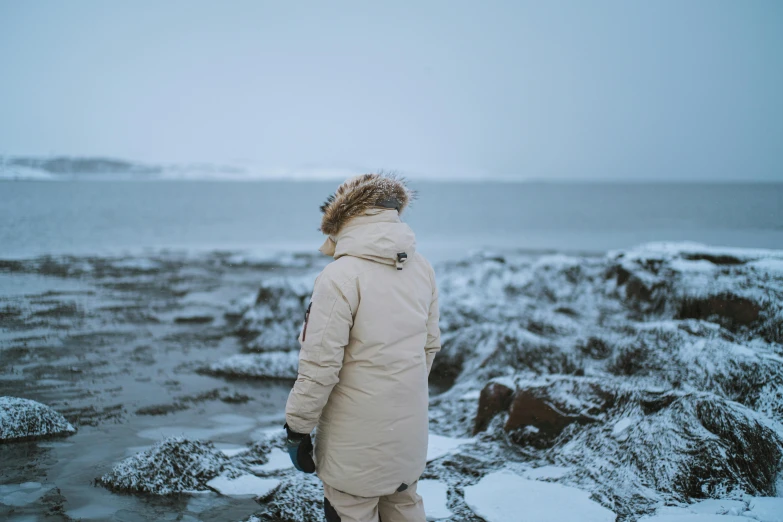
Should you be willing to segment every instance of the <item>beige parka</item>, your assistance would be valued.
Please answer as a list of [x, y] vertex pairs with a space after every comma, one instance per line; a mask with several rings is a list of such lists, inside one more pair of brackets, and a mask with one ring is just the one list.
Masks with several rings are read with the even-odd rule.
[[[327, 221], [330, 216], [328, 205], [336, 203], [334, 197], [326, 205], [322, 230], [331, 230], [322, 250], [335, 258], [317, 278], [300, 339], [301, 346], [298, 377], [287, 403], [286, 420], [291, 431], [309, 434], [316, 426], [315, 461], [318, 475], [327, 485], [354, 496], [379, 497], [395, 493], [403, 484], [409, 485], [418, 479], [425, 466], [428, 440], [428, 385], [426, 384], [435, 354], [440, 349], [438, 295], [432, 266], [415, 250], [415, 237], [411, 228], [400, 220], [397, 210], [378, 208], [373, 205], [374, 196], [362, 201], [334, 228]], [[402, 211], [410, 194], [400, 181], [373, 174], [347, 181], [340, 188], [355, 183], [352, 191], [344, 191], [342, 196], [377, 188], [385, 196], [391, 186], [401, 200], [399, 190], [405, 190]], [[352, 198], [342, 197], [338, 188], [336, 201], [343, 211]]]

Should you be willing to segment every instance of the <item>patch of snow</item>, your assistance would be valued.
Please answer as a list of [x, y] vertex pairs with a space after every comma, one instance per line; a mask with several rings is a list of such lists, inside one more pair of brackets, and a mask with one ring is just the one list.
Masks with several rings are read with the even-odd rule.
[[572, 471], [572, 468], [550, 465], [534, 468], [524, 472], [524, 477], [534, 480], [544, 480], [549, 479], [554, 480], [562, 478]]
[[744, 517], [740, 517], [732, 515], [711, 515], [691, 513], [685, 513], [681, 515], [654, 515], [640, 518], [638, 522], [752, 522], [753, 518]]
[[451, 517], [454, 514], [449, 510], [447, 497], [448, 487], [446, 483], [436, 480], [428, 480], [424, 479], [417, 482], [417, 492], [424, 500], [425, 513], [428, 520], [438, 520]]
[[617, 517], [614, 513], [590, 499], [590, 493], [578, 489], [557, 484], [525, 479], [508, 471], [492, 472], [485, 476], [476, 485], [464, 487], [465, 501], [472, 511], [489, 522], [529, 521], [544, 522], [559, 522], [577, 520], [581, 522], [614, 522]]
[[627, 439], [628, 435], [627, 430], [639, 421], [639, 418], [635, 417], [625, 417], [616, 422], [613, 427], [612, 431], [612, 435], [617, 439], [622, 441]]
[[746, 503], [740, 500], [724, 499], [707, 499], [688, 506], [689, 510], [695, 513], [705, 514], [742, 515], [746, 510]]
[[753, 517], [760, 522], [783, 522], [783, 498], [775, 497], [754, 497], [749, 500], [747, 516]]
[[249, 448], [245, 446], [241, 446], [225, 444], [216, 444], [216, 447], [225, 455], [230, 458], [231, 457], [245, 453], [249, 451]]
[[429, 462], [440, 458], [446, 455], [453, 453], [461, 446], [475, 442], [475, 439], [471, 438], [457, 438], [447, 437], [430, 433], [427, 454], [427, 461]]
[[249, 469], [254, 473], [266, 474], [287, 469], [292, 468], [293, 464], [289, 455], [286, 451], [278, 448], [272, 448], [267, 456], [268, 460], [265, 464], [250, 467]]
[[783, 259], [766, 258], [768, 259], [762, 259], [748, 263], [748, 267], [749, 266], [760, 271], [769, 273], [774, 274], [778, 276], [783, 275]]
[[479, 399], [481, 391], [479, 390], [472, 390], [468, 392], [467, 392], [461, 396], [460, 396], [459, 400], [474, 401]]
[[207, 486], [226, 496], [247, 496], [258, 497], [266, 495], [275, 489], [280, 485], [280, 481], [275, 479], [268, 479], [260, 478], [250, 474], [245, 474], [234, 478], [230, 478], [224, 475], [219, 476], [207, 482]]

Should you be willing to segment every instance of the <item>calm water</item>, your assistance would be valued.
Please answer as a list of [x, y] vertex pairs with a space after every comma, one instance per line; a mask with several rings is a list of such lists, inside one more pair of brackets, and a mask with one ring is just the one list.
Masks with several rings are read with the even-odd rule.
[[[415, 183], [420, 198], [405, 216], [417, 232], [420, 250], [436, 259], [463, 255], [477, 248], [551, 249], [565, 251], [599, 251], [629, 247], [646, 241], [685, 240], [728, 246], [783, 248], [783, 184], [525, 184]], [[319, 205], [337, 184], [320, 182], [263, 182], [241, 183], [189, 182], [20, 182], [0, 182], [0, 258], [29, 257], [47, 253], [97, 254], [165, 248], [184, 249], [241, 249], [270, 253], [281, 250], [313, 251], [321, 244]]]

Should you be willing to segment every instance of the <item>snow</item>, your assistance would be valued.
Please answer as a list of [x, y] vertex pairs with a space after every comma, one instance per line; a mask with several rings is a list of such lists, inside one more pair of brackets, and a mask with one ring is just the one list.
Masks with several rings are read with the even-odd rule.
[[583, 522], [614, 522], [617, 517], [614, 513], [590, 499], [590, 493], [562, 485], [525, 479], [508, 471], [498, 471], [484, 476], [477, 484], [465, 487], [465, 501], [472, 511], [489, 522], [560, 522], [576, 520]]
[[225, 455], [230, 458], [235, 456], [240, 455], [249, 451], [248, 447], [244, 446], [224, 445], [219, 444], [215, 446]]
[[753, 518], [744, 517], [740, 517], [732, 515], [711, 515], [688, 513], [689, 514], [675, 515], [655, 515], [648, 517], [643, 517], [639, 519], [639, 522], [752, 522]]
[[707, 514], [711, 514], [742, 515], [746, 510], [746, 503], [740, 500], [726, 499], [707, 499], [693, 504], [687, 508], [694, 513]]
[[424, 500], [425, 513], [428, 520], [438, 520], [451, 517], [453, 514], [448, 507], [447, 492], [448, 494], [448, 485], [442, 481], [422, 479], [417, 482], [417, 492]]
[[540, 467], [531, 469], [524, 472], [524, 477], [535, 480], [556, 480], [562, 478], [572, 471], [572, 468], [550, 465]]
[[33, 400], [4, 396], [0, 400], [0, 441], [10, 441], [32, 439], [50, 436], [74, 434], [76, 429], [60, 414], [47, 406]]
[[612, 435], [619, 440], [626, 440], [628, 435], [627, 434], [627, 430], [641, 419], [637, 417], [626, 417], [621, 419], [615, 423], [612, 429]]
[[454, 453], [459, 447], [468, 444], [473, 443], [475, 440], [471, 438], [455, 438], [438, 435], [431, 433], [430, 432], [427, 455], [427, 462], [432, 461], [440, 458], [446, 455]]
[[760, 522], [783, 522], [783, 498], [775, 497], [755, 497], [750, 499], [748, 507], [749, 511], [747, 515], [756, 519]]
[[783, 522], [783, 498], [773, 497], [755, 497], [745, 496], [744, 500], [728, 499], [709, 499], [697, 502], [688, 506], [660, 508], [655, 515], [643, 517], [638, 522], [738, 522], [742, 521], [771, 522]]
[[28, 482], [19, 484], [0, 485], [0, 503], [9, 506], [21, 507], [35, 502], [52, 489], [54, 488], [54, 485], [48, 484], [43, 484], [36, 482]]
[[233, 478], [223, 475], [217, 477], [207, 482], [207, 486], [226, 496], [251, 496], [256, 497], [265, 496], [275, 489], [280, 485], [280, 481], [275, 479], [270, 479], [260, 478], [250, 474], [246, 474]]
[[249, 469], [254, 473], [266, 474], [293, 468], [293, 464], [289, 455], [286, 451], [278, 448], [272, 448], [267, 456], [268, 460], [265, 464], [251, 467]]

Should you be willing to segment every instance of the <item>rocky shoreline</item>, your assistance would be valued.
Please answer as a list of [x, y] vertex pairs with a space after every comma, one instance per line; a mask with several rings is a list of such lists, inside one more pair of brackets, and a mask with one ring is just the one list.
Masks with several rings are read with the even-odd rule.
[[[783, 251], [729, 249], [690, 244], [652, 244], [603, 256], [483, 254], [437, 267], [444, 344], [432, 370], [430, 407], [431, 453], [422, 481], [432, 500], [428, 510], [447, 521], [492, 522], [508, 516], [502, 500], [492, 497], [499, 483], [513, 484], [517, 493], [541, 500], [566, 499], [557, 516], [592, 512], [590, 520], [660, 520], [707, 513], [730, 522], [730, 515], [766, 522], [778, 520], [767, 514], [783, 510]], [[258, 499], [258, 510], [251, 521], [301, 522], [320, 519], [322, 494], [317, 479], [294, 472], [281, 450], [280, 430], [255, 433], [246, 447], [221, 451], [205, 440], [175, 436], [118, 463], [110, 472], [95, 477], [96, 483], [118, 493], [151, 495], [194, 495], [198, 492]], [[256, 295], [224, 305], [223, 317], [214, 318], [236, 341], [237, 353], [191, 361], [180, 370], [226, 379], [226, 389], [179, 400], [174, 404], [139, 408], [138, 415], [164, 415], [210, 399], [229, 403], [249, 400], [231, 388], [234, 382], [289, 380], [296, 376], [297, 337], [318, 263], [309, 261], [297, 271], [263, 279]], [[42, 423], [23, 437], [71, 433], [54, 412], [37, 408]], [[179, 320], [167, 318], [180, 327], [216, 329], [207, 321]], [[0, 412], [10, 412], [22, 399], [4, 398]], [[8, 430], [5, 414], [0, 433], [22, 433]], [[136, 268], [147, 279], [150, 273], [147, 266]]]

